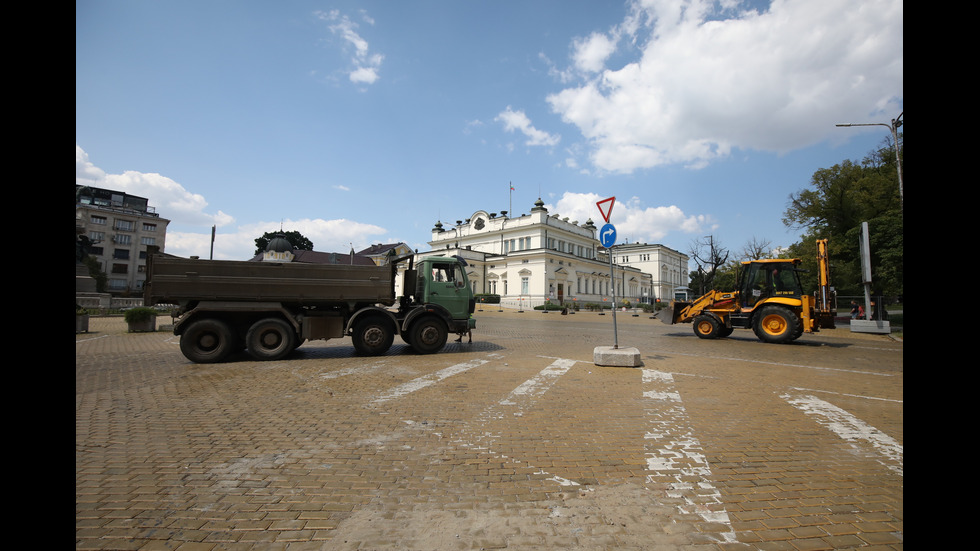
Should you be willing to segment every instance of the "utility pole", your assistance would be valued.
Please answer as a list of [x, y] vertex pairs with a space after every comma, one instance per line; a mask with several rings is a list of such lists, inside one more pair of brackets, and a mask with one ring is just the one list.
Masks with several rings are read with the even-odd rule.
[[904, 111], [895, 118], [891, 120], [890, 124], [882, 123], [858, 123], [836, 124], [837, 127], [875, 126], [883, 126], [889, 128], [892, 134], [895, 150], [898, 178], [901, 210], [904, 214], [903, 183], [903, 174], [901, 158], [899, 150], [898, 135], [898, 130], [903, 124], [902, 118]]

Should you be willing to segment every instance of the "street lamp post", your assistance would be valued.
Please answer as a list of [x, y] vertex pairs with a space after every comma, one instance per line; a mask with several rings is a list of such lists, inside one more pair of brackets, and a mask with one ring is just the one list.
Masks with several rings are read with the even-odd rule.
[[904, 213], [903, 183], [903, 175], [901, 159], [899, 152], [898, 137], [897, 131], [902, 125], [902, 119], [904, 112], [902, 112], [896, 118], [892, 119], [890, 124], [882, 123], [859, 123], [837, 124], [836, 127], [872, 126], [884, 126], [890, 129], [894, 141], [899, 185], [900, 201], [901, 209]]

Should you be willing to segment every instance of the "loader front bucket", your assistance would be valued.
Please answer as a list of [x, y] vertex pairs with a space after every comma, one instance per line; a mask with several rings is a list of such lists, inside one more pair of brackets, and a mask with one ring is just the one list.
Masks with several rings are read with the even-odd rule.
[[669, 324], [676, 324], [680, 312], [691, 304], [688, 302], [672, 302], [670, 306], [659, 311], [656, 315], [657, 318], [664, 323]]

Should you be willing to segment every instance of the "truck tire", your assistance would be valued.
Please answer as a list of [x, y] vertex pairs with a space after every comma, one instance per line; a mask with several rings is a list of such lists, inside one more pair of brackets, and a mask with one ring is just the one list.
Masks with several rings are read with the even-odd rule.
[[763, 307], [754, 319], [753, 328], [757, 337], [764, 342], [778, 344], [791, 342], [799, 336], [800, 319], [794, 312], [784, 307], [773, 305]]
[[283, 320], [276, 318], [267, 318], [255, 322], [249, 329], [246, 335], [246, 346], [249, 352], [255, 359], [263, 361], [272, 361], [282, 359], [294, 350], [297, 337], [292, 327]]
[[194, 322], [184, 330], [181, 336], [179, 345], [182, 353], [186, 358], [196, 363], [216, 363], [224, 361], [230, 353], [236, 349], [236, 339], [230, 327], [224, 322], [214, 319], [202, 319]]
[[394, 338], [394, 329], [389, 321], [377, 316], [372, 316], [355, 323], [352, 334], [352, 339], [355, 349], [360, 355], [371, 356], [382, 355], [390, 349]]
[[418, 320], [414, 322], [410, 329], [410, 338], [411, 346], [417, 353], [424, 354], [429, 354], [438, 352], [445, 346], [448, 336], [448, 331], [445, 323], [440, 319], [429, 316]]
[[721, 325], [717, 319], [709, 315], [699, 315], [694, 318], [693, 323], [694, 332], [699, 338], [706, 339], [715, 339], [720, 337], [721, 329]]

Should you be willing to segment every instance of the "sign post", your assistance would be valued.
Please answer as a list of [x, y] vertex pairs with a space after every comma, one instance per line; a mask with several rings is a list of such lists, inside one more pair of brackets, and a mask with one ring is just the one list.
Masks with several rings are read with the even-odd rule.
[[614, 349], [618, 349], [618, 330], [616, 316], [616, 306], [615, 279], [613, 259], [613, 249], [616, 239], [616, 230], [612, 223], [606, 223], [600, 230], [600, 244], [608, 251], [610, 270], [610, 279], [612, 302], [612, 312], [614, 331]]
[[606, 223], [599, 231], [599, 237], [600, 245], [608, 251], [610, 268], [610, 279], [612, 302], [612, 309], [614, 332], [614, 347], [596, 347], [594, 351], [594, 363], [598, 366], [611, 366], [636, 367], [640, 365], [640, 357], [638, 349], [632, 347], [623, 349], [619, 349], [618, 338], [618, 332], [616, 316], [616, 306], [615, 278], [613, 256], [613, 248], [616, 242], [616, 228], [610, 221], [611, 210], [615, 202], [615, 196], [596, 203], [602, 216]]

